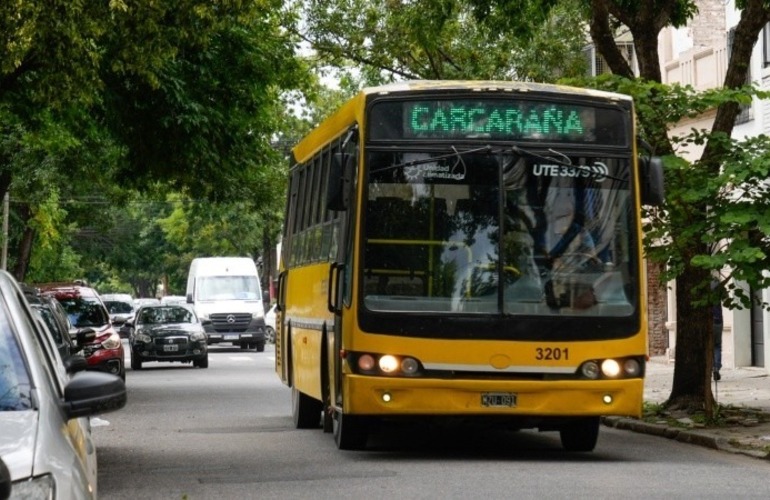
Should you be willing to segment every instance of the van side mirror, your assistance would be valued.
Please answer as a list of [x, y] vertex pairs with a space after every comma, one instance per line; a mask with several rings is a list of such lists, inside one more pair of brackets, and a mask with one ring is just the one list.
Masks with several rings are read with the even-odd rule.
[[649, 157], [639, 157], [639, 176], [641, 200], [641, 205], [657, 206], [661, 206], [665, 199], [664, 179], [662, 158], [655, 156]]
[[336, 153], [332, 155], [326, 197], [326, 209], [334, 211], [343, 211], [348, 209], [350, 200], [350, 191], [352, 176], [352, 166], [357, 156], [357, 153]]

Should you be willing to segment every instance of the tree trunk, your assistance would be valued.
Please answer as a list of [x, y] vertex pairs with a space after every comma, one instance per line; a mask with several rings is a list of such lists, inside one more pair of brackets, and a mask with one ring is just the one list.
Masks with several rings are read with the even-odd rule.
[[23, 224], [24, 229], [16, 254], [16, 259], [13, 274], [17, 281], [21, 282], [25, 279], [29, 264], [36, 232], [28, 223], [32, 217], [32, 210], [28, 204], [22, 204], [17, 207], [16, 213]]
[[[674, 380], [671, 393], [667, 402], [667, 407], [685, 409], [691, 411], [705, 411], [707, 416], [713, 416], [713, 397], [710, 384], [713, 355], [713, 320], [711, 308], [707, 306], [694, 306], [693, 302], [702, 298], [703, 284], [710, 281], [709, 271], [686, 264], [684, 272], [676, 279], [676, 301], [677, 313]], [[692, 256], [708, 252], [707, 246], [703, 244], [703, 248], [693, 248], [685, 258], [688, 263]]]

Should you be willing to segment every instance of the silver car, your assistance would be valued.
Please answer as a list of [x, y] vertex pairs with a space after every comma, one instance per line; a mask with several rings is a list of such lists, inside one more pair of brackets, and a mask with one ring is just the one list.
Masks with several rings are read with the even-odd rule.
[[88, 417], [121, 408], [126, 402], [125, 383], [118, 376], [94, 371], [79, 371], [70, 377], [51, 338], [36, 318], [14, 278], [5, 271], [0, 271], [0, 498], [5, 493], [4, 489], [9, 485], [11, 498], [89, 499], [97, 496], [96, 450], [92, 440]]

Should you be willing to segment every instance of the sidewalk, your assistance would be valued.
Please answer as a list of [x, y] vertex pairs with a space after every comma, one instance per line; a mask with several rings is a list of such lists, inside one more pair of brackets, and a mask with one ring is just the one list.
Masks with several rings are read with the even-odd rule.
[[[683, 415], [679, 418], [675, 415], [670, 416], [678, 422], [672, 426], [669, 421], [662, 419], [658, 422], [651, 422], [626, 418], [608, 417], [603, 420], [608, 426], [661, 436], [703, 446], [766, 459], [770, 458], [770, 378], [765, 368], [744, 367], [731, 369], [722, 368], [721, 373], [722, 377], [719, 382], [712, 382], [712, 390], [718, 404], [724, 407], [741, 408], [740, 412], [725, 411], [725, 425], [718, 427], [706, 427], [694, 422]], [[644, 398], [646, 403], [664, 403], [670, 394], [674, 373], [674, 361], [668, 361], [666, 357], [652, 357], [647, 365]]]

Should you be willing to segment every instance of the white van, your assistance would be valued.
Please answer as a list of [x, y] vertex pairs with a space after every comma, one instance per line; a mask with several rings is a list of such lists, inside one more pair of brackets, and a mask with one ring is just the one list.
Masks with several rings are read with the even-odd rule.
[[198, 316], [202, 319], [209, 319], [212, 323], [206, 327], [208, 343], [231, 342], [243, 349], [254, 348], [258, 351], [265, 351], [266, 333], [262, 295], [256, 266], [253, 260], [247, 257], [207, 257], [193, 259], [189, 270], [186, 295], [187, 303], [192, 304]]

